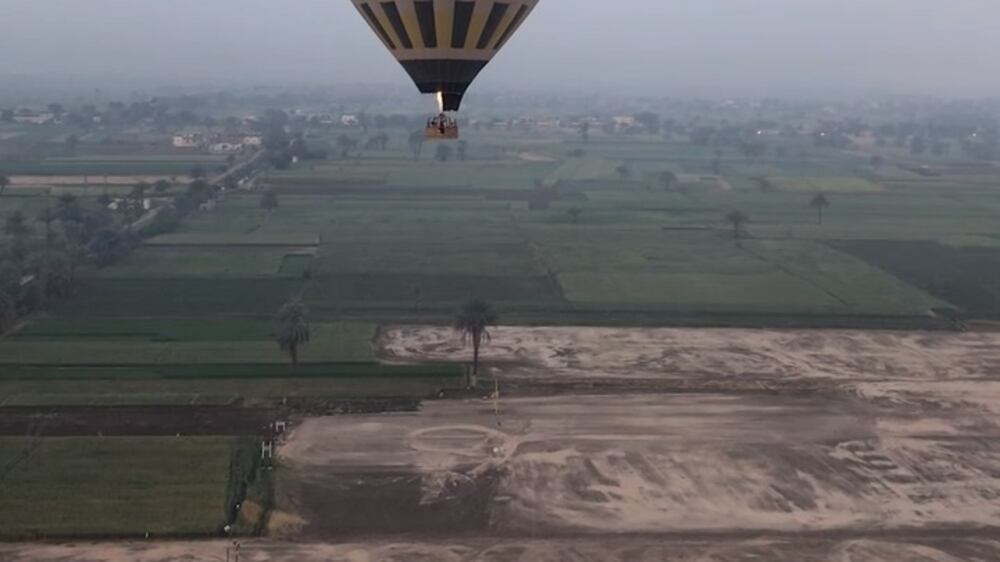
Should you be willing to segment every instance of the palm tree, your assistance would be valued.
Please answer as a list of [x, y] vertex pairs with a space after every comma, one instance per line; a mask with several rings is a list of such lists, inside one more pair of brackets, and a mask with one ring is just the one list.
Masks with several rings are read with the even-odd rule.
[[734, 239], [738, 240], [743, 230], [743, 226], [749, 221], [749, 216], [739, 210], [734, 210], [726, 214], [724, 218], [726, 222], [732, 225], [733, 229]]
[[171, 185], [169, 181], [164, 179], [160, 179], [155, 182], [153, 186], [154, 191], [158, 194], [162, 194], [166, 192], [170, 189]]
[[468, 144], [466, 140], [462, 140], [457, 143], [457, 157], [459, 161], [465, 161], [467, 158], [468, 148]]
[[26, 216], [20, 211], [18, 210], [13, 212], [7, 217], [3, 227], [4, 234], [16, 239], [26, 237], [30, 232], [30, 227], [28, 226]]
[[262, 195], [260, 202], [260, 207], [266, 210], [269, 215], [280, 206], [279, 200], [277, 194], [274, 190], [267, 190]]
[[51, 208], [47, 206], [41, 210], [37, 219], [45, 224], [45, 233], [46, 251], [50, 250], [53, 240], [54, 242], [54, 234], [52, 228], [52, 223], [58, 218]]
[[142, 204], [145, 198], [146, 194], [152, 187], [148, 182], [142, 181], [133, 186], [130, 193], [130, 197], [136, 201], [140, 204]]
[[815, 195], [809, 202], [809, 206], [816, 209], [818, 214], [818, 224], [823, 225], [823, 215], [824, 209], [830, 206], [831, 204], [827, 197], [822, 192]]
[[436, 149], [435, 154], [435, 158], [439, 161], [444, 162], [450, 159], [453, 153], [453, 149], [449, 145], [443, 144], [439, 144]]
[[276, 316], [276, 331], [275, 338], [281, 350], [289, 354], [293, 367], [298, 366], [298, 355], [300, 347], [310, 341], [310, 330], [307, 318], [308, 310], [300, 298], [293, 298], [281, 307]]
[[0, 196], [2, 196], [9, 185], [10, 185], [11, 181], [7, 176], [0, 175]]
[[17, 304], [16, 300], [12, 294], [0, 289], [0, 334], [2, 334], [16, 322], [17, 316]]
[[75, 270], [68, 256], [61, 253], [56, 253], [42, 258], [38, 267], [44, 292], [47, 297], [61, 298], [69, 296], [73, 293], [76, 282]]
[[424, 143], [426, 139], [424, 131], [415, 131], [409, 136], [408, 141], [409, 146], [413, 154], [414, 160], [419, 160], [421, 156]]
[[79, 221], [82, 217], [82, 213], [76, 196], [69, 193], [64, 193], [57, 198], [55, 217], [59, 220], [65, 222]]
[[474, 385], [474, 378], [478, 373], [480, 350], [483, 341], [489, 342], [491, 338], [488, 328], [497, 324], [499, 317], [492, 305], [480, 298], [473, 298], [462, 306], [455, 320], [454, 328], [462, 333], [463, 344], [471, 340], [473, 347], [473, 369], [472, 374], [473, 378], [469, 382], [470, 387]]
[[678, 178], [676, 174], [670, 170], [666, 170], [660, 173], [659, 178], [660, 182], [664, 189], [668, 191], [672, 189], [678, 182]]

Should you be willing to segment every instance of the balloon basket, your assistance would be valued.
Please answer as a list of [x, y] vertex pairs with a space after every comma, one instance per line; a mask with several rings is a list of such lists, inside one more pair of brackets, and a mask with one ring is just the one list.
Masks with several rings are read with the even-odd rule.
[[456, 120], [444, 114], [441, 114], [428, 121], [425, 130], [425, 138], [429, 140], [453, 140], [459, 138], [459, 128]]

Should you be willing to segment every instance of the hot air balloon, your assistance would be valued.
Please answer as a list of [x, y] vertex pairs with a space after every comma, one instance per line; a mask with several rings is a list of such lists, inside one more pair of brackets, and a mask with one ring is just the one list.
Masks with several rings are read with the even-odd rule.
[[428, 121], [427, 138], [458, 138], [457, 122], [446, 112], [458, 112], [464, 95], [477, 76], [514, 34], [537, 4], [539, 0], [351, 0], [379, 38], [408, 73], [422, 93], [437, 95], [440, 114]]

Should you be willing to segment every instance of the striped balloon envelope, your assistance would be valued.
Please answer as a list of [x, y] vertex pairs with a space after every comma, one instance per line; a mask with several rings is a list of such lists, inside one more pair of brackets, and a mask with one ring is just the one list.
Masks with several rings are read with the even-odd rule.
[[458, 111], [465, 93], [477, 76], [507, 42], [535, 7], [539, 0], [351, 0], [355, 6], [381, 40], [410, 76], [422, 93], [437, 94], [441, 111]]

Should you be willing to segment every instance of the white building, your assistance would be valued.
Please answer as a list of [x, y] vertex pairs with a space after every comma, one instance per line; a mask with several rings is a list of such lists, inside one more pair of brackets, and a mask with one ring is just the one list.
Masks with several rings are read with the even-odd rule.
[[356, 127], [360, 126], [360, 120], [357, 116], [353, 115], [343, 115], [341, 118], [341, 124], [348, 127]]
[[619, 129], [626, 129], [634, 127], [638, 121], [634, 117], [630, 116], [617, 116], [612, 118], [616, 128]]
[[199, 133], [179, 133], [173, 136], [173, 146], [176, 148], [198, 148], [204, 145], [205, 140], [203, 135]]
[[261, 147], [263, 144], [263, 137], [259, 135], [248, 135], [243, 137], [242, 141], [242, 145], [246, 147]]
[[27, 124], [42, 125], [51, 123], [55, 121], [55, 115], [50, 112], [37, 112], [25, 109], [23, 109], [16, 112], [14, 116], [14, 122], [21, 124]]
[[242, 149], [243, 145], [238, 143], [228, 142], [219, 142], [212, 144], [209, 148], [209, 152], [213, 154], [234, 154], [238, 152]]

